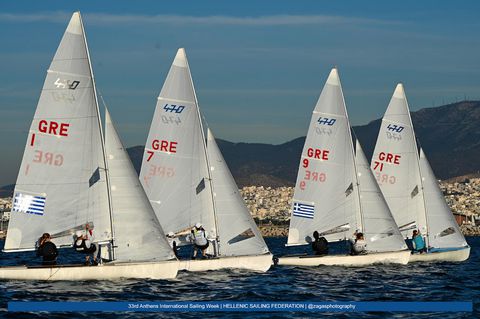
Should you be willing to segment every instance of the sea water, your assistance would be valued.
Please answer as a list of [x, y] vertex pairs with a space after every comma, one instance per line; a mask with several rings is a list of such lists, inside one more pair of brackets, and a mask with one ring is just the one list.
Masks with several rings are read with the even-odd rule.
[[[278, 266], [265, 273], [257, 273], [239, 270], [212, 271], [200, 273], [180, 272], [175, 280], [132, 280], [69, 282], [13, 281], [0, 281], [0, 317], [15, 318], [88, 318], [100, 317], [104, 319], [115, 318], [214, 318], [218, 317], [241, 318], [305, 318], [325, 316], [335, 318], [480, 318], [480, 237], [470, 237], [466, 239], [471, 246], [471, 254], [468, 261], [460, 263], [417, 263], [405, 265], [378, 265], [359, 268], [326, 266], [301, 268]], [[42, 313], [30, 314], [8, 313], [6, 307], [7, 301], [186, 301], [313, 301], [317, 302], [346, 301], [474, 301], [474, 313], [303, 313], [299, 312], [251, 313], [145, 313], [56, 313], [48, 314]], [[25, 253], [0, 253], [0, 264], [5, 265], [40, 264], [33, 251]], [[308, 252], [308, 247], [285, 248], [286, 238], [266, 238], [267, 243], [273, 253], [278, 256], [286, 254]], [[79, 263], [83, 261], [83, 256], [69, 249], [61, 250], [60, 262]]]

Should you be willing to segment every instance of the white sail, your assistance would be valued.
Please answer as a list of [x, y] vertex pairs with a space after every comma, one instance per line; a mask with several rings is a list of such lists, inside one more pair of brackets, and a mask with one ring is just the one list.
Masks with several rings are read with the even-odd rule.
[[368, 251], [379, 252], [384, 252], [408, 249], [399, 230], [377, 183], [372, 173], [368, 162], [358, 140], [356, 142], [356, 154], [355, 158], [358, 177], [363, 226], [363, 232], [367, 241], [367, 247]]
[[208, 128], [207, 148], [213, 186], [217, 223], [218, 221], [219, 241], [219, 252], [220, 256], [231, 256], [254, 255], [268, 253], [268, 248], [261, 235], [246, 206], [244, 201], [219, 149], [214, 137]]
[[4, 251], [34, 249], [36, 240], [45, 232], [51, 233], [54, 243], [60, 246], [72, 244], [72, 236], [76, 230], [83, 229], [86, 222], [93, 224], [97, 241], [108, 241], [111, 237], [111, 228], [101, 130], [93, 78], [84, 31], [80, 15], [77, 11], [70, 21], [48, 71], [29, 133], [14, 193], [13, 207]]
[[371, 167], [398, 226], [405, 236], [411, 237], [413, 228], [419, 228], [422, 233], [426, 233], [426, 220], [422, 186], [418, 161], [418, 150], [403, 85], [398, 83], [382, 121], [380, 130], [371, 163]]
[[433, 248], [456, 248], [468, 246], [463, 235], [460, 230], [456, 221], [446, 202], [442, 192], [439, 187], [437, 181], [429, 163], [422, 149], [420, 149], [420, 167], [424, 189], [422, 190], [425, 197], [428, 231], [429, 245]]
[[160, 222], [165, 232], [177, 232], [184, 231], [199, 222], [203, 224], [211, 237], [217, 237], [213, 211], [213, 202], [207, 164], [204, 137], [192, 80], [184, 49], [179, 49], [160, 93], [145, 148], [140, 175], [141, 182]]
[[313, 231], [317, 231], [331, 241], [340, 240], [350, 237], [356, 229], [362, 229], [360, 213], [358, 190], [354, 165], [352, 138], [340, 81], [337, 70], [334, 68], [331, 72], [323, 89], [313, 113], [302, 154], [293, 198], [292, 213], [287, 245], [305, 244], [311, 241]]
[[118, 135], [107, 109], [105, 115], [105, 145], [111, 190], [111, 197], [114, 225], [115, 261], [145, 261], [174, 259], [175, 257], [172, 250], [166, 240], [164, 233], [144, 191], [129, 157]]

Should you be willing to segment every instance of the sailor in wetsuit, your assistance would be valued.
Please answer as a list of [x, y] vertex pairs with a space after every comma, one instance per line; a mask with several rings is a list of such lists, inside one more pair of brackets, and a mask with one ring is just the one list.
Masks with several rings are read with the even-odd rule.
[[83, 231], [77, 231], [76, 234], [76, 239], [75, 239], [73, 247], [77, 252], [82, 253], [86, 255], [85, 260], [85, 265], [90, 265], [90, 256], [93, 255], [93, 260], [92, 264], [94, 265], [98, 265], [96, 254], [95, 255], [96, 250], [96, 246], [93, 244], [91, 242]]
[[312, 249], [314, 254], [319, 256], [328, 254], [328, 241], [324, 238], [326, 237], [320, 237], [318, 232], [316, 231], [315, 230], [313, 234], [314, 240], [312, 243]]
[[204, 229], [202, 223], [198, 223], [191, 229], [190, 240], [193, 242], [194, 246], [193, 256], [192, 259], [195, 259], [197, 255], [197, 250], [200, 249], [202, 253], [202, 257], [206, 259], [206, 251], [209, 245], [209, 242], [207, 238], [208, 234], [207, 233]]
[[52, 242], [51, 241], [51, 237], [49, 233], [44, 233], [37, 243], [37, 247], [38, 247], [36, 252], [37, 256], [41, 256], [42, 258], [42, 265], [49, 265], [51, 266], [56, 265], [57, 255], [58, 257], [58, 251], [56, 245]]

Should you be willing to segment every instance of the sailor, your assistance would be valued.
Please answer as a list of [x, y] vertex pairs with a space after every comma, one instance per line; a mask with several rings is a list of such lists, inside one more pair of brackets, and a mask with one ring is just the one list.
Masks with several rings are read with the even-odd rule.
[[319, 256], [328, 254], [328, 241], [324, 238], [326, 237], [320, 237], [318, 231], [314, 231], [313, 235], [314, 239], [312, 243], [312, 249], [314, 254]]
[[367, 245], [362, 232], [355, 232], [354, 234], [354, 238], [350, 239], [351, 246], [350, 253], [351, 255], [355, 255], [366, 254], [366, 247]]
[[177, 237], [176, 237], [174, 232], [170, 232], [166, 235], [167, 239], [167, 240], [175, 255], [178, 259], [177, 251], [178, 253], [177, 241]]
[[194, 227], [192, 228], [190, 236], [190, 240], [193, 242], [194, 246], [193, 256], [192, 259], [195, 259], [197, 255], [197, 250], [200, 249], [202, 253], [202, 257], [206, 259], [206, 251], [209, 245], [209, 242], [207, 238], [208, 235], [203, 226], [201, 223], [196, 223]]
[[96, 251], [96, 247], [95, 245], [91, 243], [91, 241], [87, 239], [87, 234], [83, 231], [77, 231], [76, 234], [73, 247], [77, 252], [85, 254], [85, 265], [90, 265], [90, 256], [93, 255], [93, 265], [98, 265], [97, 258], [95, 253]]
[[94, 243], [95, 239], [94, 233], [92, 228], [89, 223], [86, 223], [85, 228], [85, 236], [86, 240], [93, 244], [95, 246], [94, 261], [96, 261], [99, 253], [99, 248], [98, 243]]
[[49, 265], [51, 266], [56, 265], [57, 255], [58, 257], [58, 251], [56, 245], [52, 242], [51, 241], [51, 237], [49, 233], [44, 233], [39, 239], [37, 243], [37, 253], [36, 251], [37, 256], [42, 256], [42, 265]]
[[426, 251], [426, 247], [425, 242], [419, 230], [415, 230], [413, 231], [412, 242], [413, 248], [412, 253], [425, 253]]

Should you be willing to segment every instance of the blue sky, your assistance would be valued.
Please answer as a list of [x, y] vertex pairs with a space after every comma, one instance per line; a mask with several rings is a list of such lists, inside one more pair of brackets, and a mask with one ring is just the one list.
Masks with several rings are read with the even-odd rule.
[[29, 127], [47, 69], [72, 12], [81, 10], [87, 34], [97, 85], [110, 109], [126, 146], [144, 144], [157, 97], [178, 46], [186, 48], [202, 112], [217, 137], [233, 141], [280, 143], [305, 135], [312, 110], [331, 67], [338, 66], [352, 125], [363, 124], [382, 116], [397, 82], [404, 82], [412, 110], [464, 99], [480, 99], [480, 1], [271, 1], [83, 1], [75, 4], [63, 1], [0, 1], [0, 148], [1, 152], [0, 185], [15, 181]]

